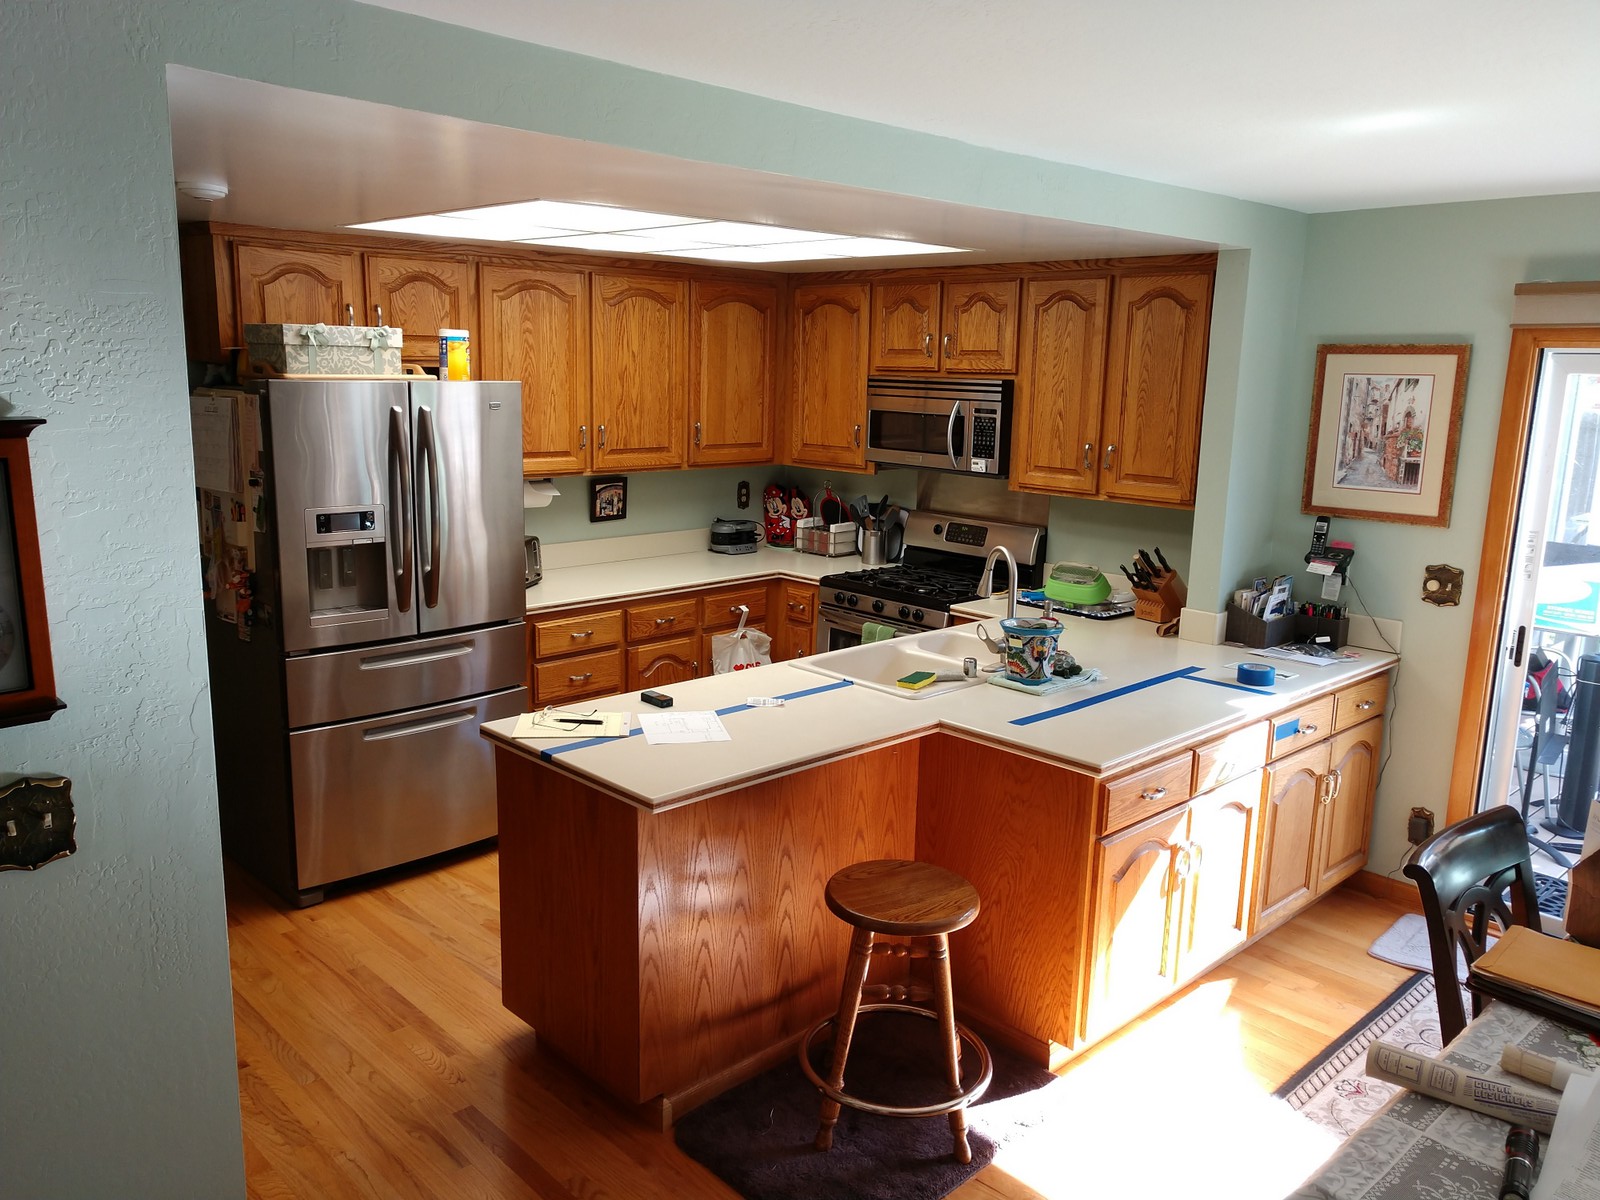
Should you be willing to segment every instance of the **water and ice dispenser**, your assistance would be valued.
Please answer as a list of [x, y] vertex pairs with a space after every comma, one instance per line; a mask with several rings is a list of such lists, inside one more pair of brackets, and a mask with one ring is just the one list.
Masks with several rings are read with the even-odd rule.
[[389, 610], [387, 544], [383, 507], [307, 510], [305, 535], [310, 616], [314, 624], [319, 617], [351, 617], [366, 612], [385, 613]]

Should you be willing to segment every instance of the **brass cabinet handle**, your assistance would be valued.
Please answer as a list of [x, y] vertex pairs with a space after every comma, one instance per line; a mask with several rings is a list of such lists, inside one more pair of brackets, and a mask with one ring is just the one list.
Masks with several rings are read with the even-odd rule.
[[573, 632], [569, 634], [570, 638], [575, 640], [594, 636], [595, 631], [591, 629], [579, 632]]
[[1142, 799], [1149, 801], [1154, 801], [1164, 798], [1167, 794], [1168, 789], [1164, 786], [1153, 789], [1149, 789], [1141, 791], [1140, 795]]
[[1083, 467], [1085, 471], [1092, 471], [1093, 467], [1093, 443], [1085, 443], [1083, 447]]
[[1338, 797], [1342, 790], [1342, 771], [1339, 769], [1333, 769], [1330, 773], [1330, 784], [1328, 798], [1329, 803]]
[[606, 445], [606, 427], [603, 423], [598, 426], [598, 446], [603, 449]]
[[587, 425], [583, 423], [580, 427], [579, 449], [585, 449], [587, 446]]
[[1307, 724], [1297, 729], [1297, 736], [1307, 736], [1317, 734], [1319, 727], [1315, 724]]
[[1107, 445], [1103, 462], [1103, 469], [1109, 471], [1111, 468], [1112, 458], [1116, 450], [1115, 443]]
[[380, 327], [384, 325], [384, 321], [383, 312], [381, 304], [375, 305], [376, 323]]
[[347, 319], [347, 325], [354, 326], [355, 323], [353, 303], [346, 303]]
[[569, 675], [569, 682], [574, 683], [581, 683], [589, 681], [593, 677], [591, 672], [587, 672], [580, 675]]
[[694, 424], [694, 443], [698, 448], [702, 443], [702, 423], [697, 420]]
[[942, 343], [944, 355], [947, 359], [952, 357], [951, 343], [952, 339], [950, 334], [945, 334], [942, 339]]
[[1373, 707], [1375, 702], [1370, 700], [1366, 700], [1356, 703], [1355, 708], [1359, 711], [1365, 711]]
[[932, 357], [932, 352], [931, 347], [932, 337], [931, 333], [924, 334], [924, 353], [925, 357]]
[[854, 427], [853, 437], [855, 447], [859, 448], [861, 445], [861, 425], [857, 423]]
[[669, 616], [671, 617], [655, 618], [655, 625], [658, 626], [675, 623], [678, 618], [675, 616]]

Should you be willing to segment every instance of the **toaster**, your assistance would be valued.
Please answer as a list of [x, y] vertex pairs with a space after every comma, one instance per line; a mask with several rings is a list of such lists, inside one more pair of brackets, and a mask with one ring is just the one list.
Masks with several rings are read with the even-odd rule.
[[718, 518], [711, 523], [709, 547], [711, 552], [729, 554], [754, 553], [762, 539], [760, 525], [752, 520]]

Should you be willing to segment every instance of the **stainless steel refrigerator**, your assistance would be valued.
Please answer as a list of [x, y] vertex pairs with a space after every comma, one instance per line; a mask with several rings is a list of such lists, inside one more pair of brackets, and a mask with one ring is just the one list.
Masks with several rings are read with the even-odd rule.
[[208, 612], [207, 627], [224, 851], [294, 903], [318, 903], [326, 885], [489, 838], [496, 834], [494, 762], [478, 726], [526, 709], [520, 384], [500, 382], [273, 380], [259, 393], [259, 467], [243, 485], [253, 510], [254, 567], [249, 612], [232, 625]]

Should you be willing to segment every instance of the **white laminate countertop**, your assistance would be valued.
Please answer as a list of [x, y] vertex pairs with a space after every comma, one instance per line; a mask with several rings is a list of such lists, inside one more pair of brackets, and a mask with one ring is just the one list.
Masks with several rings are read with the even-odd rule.
[[[513, 719], [486, 723], [484, 736], [644, 809], [665, 809], [940, 729], [1102, 777], [1386, 670], [1398, 660], [1390, 653], [1357, 648], [1355, 657], [1321, 667], [1255, 658], [1242, 648], [1156, 637], [1153, 624], [1132, 618], [1103, 622], [1068, 616], [1061, 643], [1083, 666], [1101, 669], [1101, 681], [1040, 696], [982, 683], [925, 697], [902, 696], [829, 677], [790, 662], [663, 686], [675, 701], [674, 712], [716, 710], [732, 739], [726, 742], [651, 746], [637, 729], [628, 738], [525, 742], [510, 738]], [[1272, 663], [1279, 675], [1271, 689], [1239, 686], [1233, 665], [1241, 661]], [[606, 711], [655, 712], [633, 692], [572, 706]], [[751, 697], [783, 697], [782, 707], [748, 707]], [[830, 569], [842, 560], [815, 559]]]
[[541, 582], [525, 590], [525, 611], [531, 614], [578, 605], [653, 597], [665, 592], [779, 576], [812, 583], [828, 574], [859, 569], [862, 563], [856, 554], [833, 558], [760, 544], [753, 553], [721, 554], [704, 549], [646, 557], [631, 557], [544, 570]]

